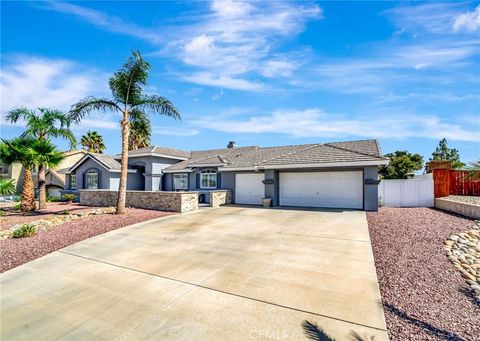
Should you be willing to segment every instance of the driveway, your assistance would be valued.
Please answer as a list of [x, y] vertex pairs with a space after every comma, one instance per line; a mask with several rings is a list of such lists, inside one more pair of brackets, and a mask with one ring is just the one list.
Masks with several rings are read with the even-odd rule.
[[364, 338], [375, 336], [375, 340], [387, 340], [387, 335], [365, 213], [361, 211], [311, 211], [238, 207], [222, 207], [166, 217], [117, 230], [86, 240], [1, 274], [1, 340], [25, 339], [103, 339], [266, 340], [305, 339], [304, 331], [308, 330], [320, 340], [323, 332], [338, 340], [348, 340], [354, 331]]

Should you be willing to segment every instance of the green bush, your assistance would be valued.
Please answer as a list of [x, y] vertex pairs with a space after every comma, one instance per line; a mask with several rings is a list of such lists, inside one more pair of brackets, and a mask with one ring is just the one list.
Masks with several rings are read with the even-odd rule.
[[0, 216], [6, 216], [7, 214], [8, 213], [4, 210], [0, 210]]
[[47, 194], [47, 201], [50, 202], [61, 202], [62, 200], [62, 198], [58, 196], [48, 196]]
[[18, 229], [14, 230], [14, 231], [12, 235], [13, 238], [20, 238], [29, 237], [37, 234], [38, 230], [38, 229], [35, 225], [29, 224], [24, 224]]
[[17, 211], [21, 209], [21, 203], [19, 202], [15, 204], [12, 208], [13, 210], [17, 210]]
[[69, 215], [71, 212], [68, 210], [64, 210], [59, 214], [64, 215]]
[[73, 201], [76, 197], [76, 195], [74, 194], [64, 194], [63, 197], [67, 202], [69, 202]]
[[13, 179], [0, 179], [0, 195], [10, 195], [14, 194], [16, 190], [15, 183]]

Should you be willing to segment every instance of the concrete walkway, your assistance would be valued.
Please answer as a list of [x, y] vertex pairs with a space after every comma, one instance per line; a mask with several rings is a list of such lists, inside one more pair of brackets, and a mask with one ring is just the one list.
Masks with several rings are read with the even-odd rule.
[[348, 340], [354, 331], [364, 338], [375, 336], [375, 341], [388, 340], [365, 215], [362, 211], [312, 211], [234, 207], [224, 207], [171, 216], [113, 231], [76, 244], [9, 271], [1, 275], [1, 340], [100, 339], [250, 340], [278, 340], [305, 339], [305, 328], [320, 339], [321, 330], [336, 340]]

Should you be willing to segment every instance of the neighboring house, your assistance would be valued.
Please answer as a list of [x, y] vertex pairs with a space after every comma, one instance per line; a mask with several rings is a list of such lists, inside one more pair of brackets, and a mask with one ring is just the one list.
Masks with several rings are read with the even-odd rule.
[[[64, 189], [65, 185], [65, 175], [61, 173], [62, 170], [66, 170], [74, 164], [87, 153], [85, 150], [81, 149], [64, 152], [64, 159], [53, 169], [47, 169], [46, 174], [46, 185], [48, 196], [60, 196], [60, 191]], [[14, 179], [17, 193], [21, 193], [23, 187], [24, 167], [19, 163], [14, 163], [9, 166], [0, 165], [0, 174], [2, 178]], [[38, 180], [38, 174], [36, 168], [33, 171], [33, 179], [36, 187]]]
[[[208, 193], [213, 190], [223, 189], [232, 190], [234, 204], [260, 204], [263, 197], [272, 198], [272, 205], [308, 207], [345, 208], [376, 210], [378, 206], [378, 166], [388, 164], [388, 159], [383, 156], [377, 140], [362, 140], [358, 141], [272, 147], [263, 148], [254, 146], [237, 148], [233, 141], [227, 148], [212, 150], [187, 152], [174, 149], [154, 146], [129, 152], [129, 170], [127, 184], [127, 190], [168, 191], [199, 191], [201, 200], [208, 201]], [[102, 189], [117, 190], [119, 185], [120, 165], [120, 157], [88, 153], [66, 172], [70, 190], [89, 189]]]

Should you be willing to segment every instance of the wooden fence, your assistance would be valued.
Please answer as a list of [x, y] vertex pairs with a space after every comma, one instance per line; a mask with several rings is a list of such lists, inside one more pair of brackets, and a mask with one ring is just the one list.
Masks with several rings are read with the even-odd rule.
[[457, 195], [480, 196], [480, 180], [475, 180], [468, 178], [469, 171], [465, 171], [446, 169], [433, 169], [434, 187], [434, 191], [435, 197], [442, 197], [450, 195]]

